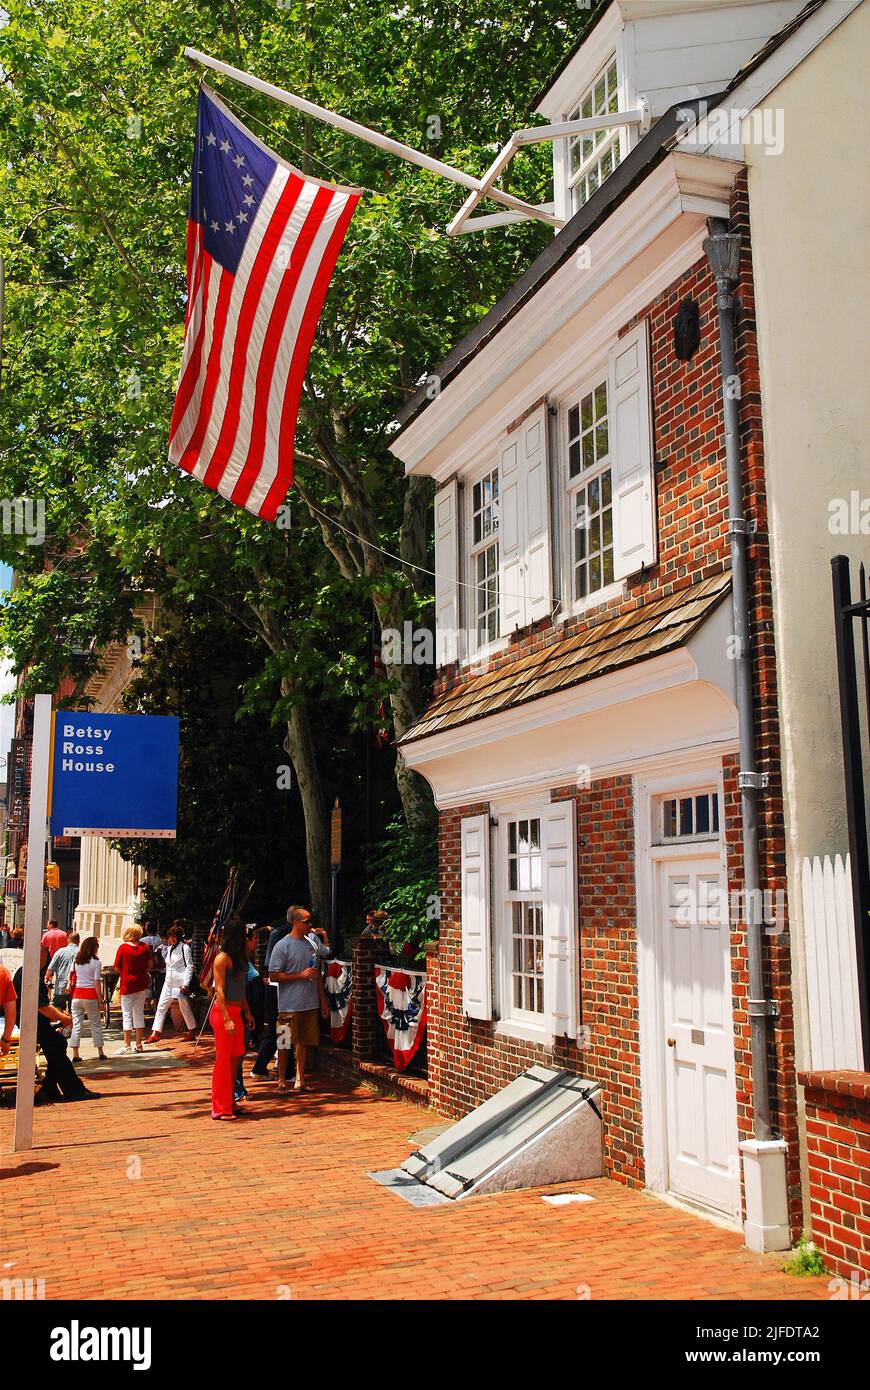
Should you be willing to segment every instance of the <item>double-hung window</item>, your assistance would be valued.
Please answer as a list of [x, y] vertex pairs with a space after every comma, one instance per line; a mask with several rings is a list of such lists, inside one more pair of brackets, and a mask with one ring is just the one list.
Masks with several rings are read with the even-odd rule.
[[568, 409], [568, 486], [572, 536], [571, 559], [573, 600], [578, 603], [614, 582], [614, 552], [609, 394], [607, 376], [603, 374], [601, 380], [595, 380]]
[[[613, 127], [584, 133], [573, 137], [569, 143], [569, 182], [572, 214], [583, 206], [619, 164], [621, 155], [620, 127]], [[615, 113], [619, 110], [617, 62], [614, 54], [604, 66], [567, 116], [568, 121]]]
[[511, 938], [510, 961], [510, 1012], [512, 1016], [537, 1020], [543, 1015], [545, 1004], [543, 903], [543, 857], [541, 841], [541, 822], [539, 817], [526, 817], [508, 821], [508, 872], [507, 909]]
[[573, 390], [566, 392], [561, 409], [561, 457], [567, 505], [563, 504], [568, 540], [563, 561], [563, 584], [567, 607], [581, 607], [606, 600], [610, 587], [655, 561], [657, 547], [652, 436], [652, 406], [647, 323], [642, 321], [619, 335], [598, 367], [588, 369]]
[[473, 611], [476, 648], [481, 648], [499, 637], [499, 475], [497, 467], [473, 483], [471, 490], [471, 546], [470, 553], [473, 590]]

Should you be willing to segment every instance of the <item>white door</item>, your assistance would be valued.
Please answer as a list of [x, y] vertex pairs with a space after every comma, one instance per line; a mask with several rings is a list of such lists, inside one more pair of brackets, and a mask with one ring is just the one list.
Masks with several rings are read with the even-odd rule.
[[725, 886], [720, 863], [715, 858], [662, 859], [657, 866], [663, 1005], [661, 1046], [663, 1050], [666, 1087], [668, 1154], [668, 1189], [676, 1195], [732, 1216], [739, 1216], [740, 1201], [731, 991], [730, 936]]

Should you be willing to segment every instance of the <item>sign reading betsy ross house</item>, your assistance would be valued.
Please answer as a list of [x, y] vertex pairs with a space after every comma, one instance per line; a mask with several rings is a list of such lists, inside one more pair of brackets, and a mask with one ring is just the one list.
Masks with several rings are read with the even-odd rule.
[[176, 833], [179, 722], [176, 717], [58, 711], [55, 715], [50, 800], [50, 825], [51, 835], [174, 838]]

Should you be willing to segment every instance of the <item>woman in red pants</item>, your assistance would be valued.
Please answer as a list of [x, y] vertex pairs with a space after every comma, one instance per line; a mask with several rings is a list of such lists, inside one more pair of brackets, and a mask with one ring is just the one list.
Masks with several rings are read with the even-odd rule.
[[243, 1056], [245, 1049], [244, 1019], [253, 1027], [254, 1021], [247, 1003], [245, 990], [248, 972], [247, 944], [245, 926], [235, 915], [226, 924], [213, 968], [215, 994], [209, 1017], [215, 1038], [215, 1058], [212, 1081], [212, 1118], [218, 1120], [232, 1120], [238, 1112], [233, 1101], [235, 1059]]

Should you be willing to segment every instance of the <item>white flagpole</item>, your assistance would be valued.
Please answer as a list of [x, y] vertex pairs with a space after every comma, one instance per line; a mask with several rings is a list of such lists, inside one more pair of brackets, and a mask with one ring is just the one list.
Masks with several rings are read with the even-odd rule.
[[[186, 46], [183, 54], [193, 62], [220, 73], [360, 139], [422, 168], [440, 175], [473, 191], [480, 192], [482, 181], [422, 152], [318, 105], [308, 100], [194, 49]], [[557, 227], [564, 225], [559, 218], [497, 188], [491, 187], [486, 190], [487, 196], [509, 208]]]
[[52, 698], [51, 694], [37, 694], [34, 700], [34, 725], [32, 754], [22, 980], [21, 996], [18, 1003], [19, 1041], [13, 1152], [29, 1151], [32, 1146], [37, 1017], [46, 833], [51, 746]]

